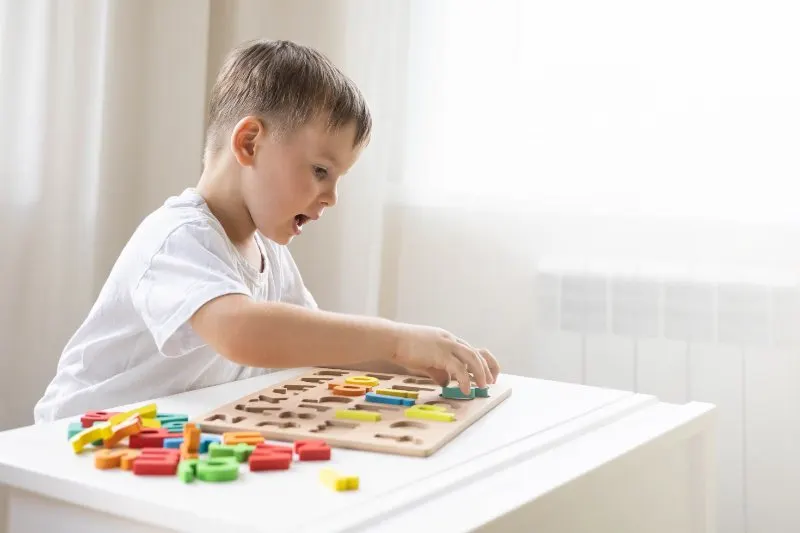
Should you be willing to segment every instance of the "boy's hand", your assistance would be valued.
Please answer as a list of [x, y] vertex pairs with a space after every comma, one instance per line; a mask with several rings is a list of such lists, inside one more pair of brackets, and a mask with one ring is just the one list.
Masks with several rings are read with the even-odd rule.
[[393, 359], [396, 363], [410, 369], [423, 371], [441, 386], [446, 386], [453, 378], [459, 383], [461, 391], [468, 395], [471, 387], [470, 372], [479, 388], [495, 382], [499, 371], [499, 364], [489, 351], [475, 349], [465, 342], [445, 330], [439, 328], [406, 324], [400, 324], [399, 336]]

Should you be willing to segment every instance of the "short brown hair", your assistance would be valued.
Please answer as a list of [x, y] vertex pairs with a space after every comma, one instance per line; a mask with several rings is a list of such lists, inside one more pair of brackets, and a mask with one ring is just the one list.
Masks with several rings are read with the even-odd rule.
[[310, 47], [283, 40], [257, 40], [244, 43], [230, 53], [219, 72], [209, 102], [209, 119], [206, 137], [206, 158], [222, 146], [223, 138], [241, 118], [251, 115], [264, 118], [277, 134], [288, 133], [316, 118], [326, 115], [328, 127], [333, 130], [354, 122], [356, 127], [354, 146], [368, 142], [372, 126], [371, 114], [364, 97], [354, 82], [346, 76], [324, 55]]

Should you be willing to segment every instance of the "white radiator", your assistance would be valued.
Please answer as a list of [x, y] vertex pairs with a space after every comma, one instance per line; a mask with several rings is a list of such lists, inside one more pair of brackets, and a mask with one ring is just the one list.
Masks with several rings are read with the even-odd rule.
[[719, 408], [719, 533], [800, 533], [800, 506], [796, 504], [800, 488], [800, 287], [793, 273], [702, 267], [666, 267], [622, 262], [586, 262], [559, 259], [540, 262], [535, 282], [536, 316], [535, 355], [525, 373], [538, 377], [653, 394], [668, 402], [713, 401]]

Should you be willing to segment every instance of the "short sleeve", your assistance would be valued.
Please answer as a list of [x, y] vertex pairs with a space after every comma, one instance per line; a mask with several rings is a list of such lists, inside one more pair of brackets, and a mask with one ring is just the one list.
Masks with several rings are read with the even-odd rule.
[[288, 248], [284, 245], [280, 246], [276, 246], [275, 254], [278, 258], [278, 264], [281, 271], [278, 276], [283, 282], [281, 289], [281, 301], [312, 309], [318, 309], [318, 305], [313, 296], [305, 284], [299, 269]]
[[206, 344], [191, 328], [189, 320], [198, 309], [211, 300], [227, 294], [241, 294], [252, 296], [241, 275], [229, 244], [224, 235], [210, 224], [197, 222], [180, 226], [169, 235], [159, 250], [151, 259], [138, 283], [133, 289], [132, 300], [134, 306], [152, 335], [159, 350], [166, 356], [181, 356]]

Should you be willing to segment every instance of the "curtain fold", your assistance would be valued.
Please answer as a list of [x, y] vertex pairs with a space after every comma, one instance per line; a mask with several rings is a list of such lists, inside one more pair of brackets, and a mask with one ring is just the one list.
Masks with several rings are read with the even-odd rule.
[[209, 26], [208, 2], [191, 0], [33, 1], [27, 2], [3, 1], [0, 64], [0, 173], [3, 192], [0, 202], [0, 318], [0, 345], [2, 349], [2, 392], [0, 429], [30, 423], [32, 407], [53, 374], [63, 345], [87, 312], [120, 250], [141, 218], [168, 196], [195, 182], [200, 172]]
[[375, 134], [363, 160], [342, 180], [341, 203], [291, 245], [304, 279], [323, 308], [376, 314], [380, 295], [385, 182], [397, 172], [402, 92], [406, 4], [402, 2], [283, 0], [0, 0], [0, 225], [0, 429], [31, 423], [32, 408], [54, 373], [62, 347], [86, 315], [117, 256], [140, 220], [171, 195], [195, 184], [201, 171], [207, 96], [226, 53], [235, 45], [253, 38], [290, 39], [318, 48], [357, 81], [376, 114]]

